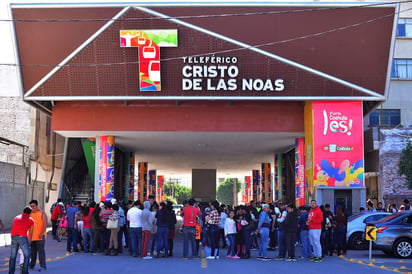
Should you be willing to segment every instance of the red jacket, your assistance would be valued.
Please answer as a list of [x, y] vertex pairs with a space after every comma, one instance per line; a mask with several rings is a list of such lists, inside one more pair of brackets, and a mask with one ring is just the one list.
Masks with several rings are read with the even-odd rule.
[[309, 212], [308, 216], [308, 220], [310, 220], [308, 226], [309, 229], [321, 229], [322, 227], [323, 218], [323, 214], [320, 208], [318, 206], [314, 209], [311, 209]]

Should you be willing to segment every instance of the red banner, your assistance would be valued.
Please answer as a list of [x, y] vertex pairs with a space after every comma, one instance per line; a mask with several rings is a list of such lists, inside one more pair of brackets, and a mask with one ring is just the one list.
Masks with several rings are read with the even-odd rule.
[[296, 206], [301, 206], [305, 205], [305, 170], [304, 151], [305, 147], [304, 146], [304, 138], [296, 138], [295, 141], [295, 190]]

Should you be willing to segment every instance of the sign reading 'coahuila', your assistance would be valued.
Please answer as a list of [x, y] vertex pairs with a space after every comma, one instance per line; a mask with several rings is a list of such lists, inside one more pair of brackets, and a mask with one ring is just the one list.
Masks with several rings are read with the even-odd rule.
[[140, 91], [161, 91], [160, 61], [160, 53], [159, 48], [164, 47], [177, 47], [177, 30], [169, 29], [171, 30], [120, 30], [120, 43], [121, 47], [139, 47], [139, 73]]

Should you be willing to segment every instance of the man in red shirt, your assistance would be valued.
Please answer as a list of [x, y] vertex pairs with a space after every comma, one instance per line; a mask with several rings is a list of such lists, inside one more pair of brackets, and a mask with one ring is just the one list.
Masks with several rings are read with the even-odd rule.
[[[23, 274], [28, 273], [30, 256], [30, 248], [31, 236], [33, 233], [34, 220], [30, 216], [32, 211], [30, 207], [25, 207], [22, 214], [15, 217], [13, 223], [11, 231], [11, 236], [12, 240], [11, 247], [11, 252], [9, 264], [9, 273], [15, 273], [16, 258], [19, 246], [22, 250], [24, 255]], [[27, 237], [29, 231], [30, 238]]]
[[313, 249], [313, 261], [316, 262], [322, 262], [322, 250], [320, 241], [321, 231], [323, 219], [323, 214], [321, 210], [317, 205], [317, 204], [316, 200], [312, 200], [311, 203], [311, 209], [308, 215], [307, 223], [309, 231], [309, 236], [310, 244], [312, 245]]
[[181, 212], [181, 216], [183, 217], [183, 229], [184, 239], [183, 254], [183, 258], [188, 259], [188, 250], [189, 240], [191, 241], [192, 251], [192, 257], [194, 258], [198, 257], [198, 253], [196, 245], [196, 231], [197, 217], [200, 217], [200, 210], [194, 206], [195, 201], [193, 198], [189, 200], [189, 206], [185, 207]]

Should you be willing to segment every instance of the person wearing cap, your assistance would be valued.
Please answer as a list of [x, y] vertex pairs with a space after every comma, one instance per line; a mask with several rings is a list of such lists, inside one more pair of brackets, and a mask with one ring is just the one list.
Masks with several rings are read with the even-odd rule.
[[259, 252], [258, 253], [257, 259], [260, 260], [266, 261], [270, 261], [270, 259], [267, 255], [267, 250], [269, 239], [269, 231], [271, 226], [271, 222], [269, 214], [270, 208], [268, 204], [263, 204], [261, 208], [262, 208], [261, 212], [260, 213], [258, 225], [256, 232], [256, 234], [260, 234]]
[[285, 259], [286, 251], [286, 242], [285, 229], [285, 225], [284, 223], [288, 213], [283, 202], [279, 202], [278, 204], [280, 212], [280, 214], [277, 218], [276, 221], [278, 225], [278, 245], [279, 249], [278, 256], [274, 259], [279, 260], [283, 260]]
[[298, 225], [298, 215], [296, 210], [293, 204], [288, 204], [287, 209], [288, 213], [286, 218], [285, 221], [285, 232], [286, 244], [288, 256], [286, 260], [287, 261], [291, 262], [292, 261], [296, 261], [295, 252], [295, 244], [296, 236]]
[[[11, 250], [9, 264], [9, 273], [14, 273], [15, 269], [17, 253], [20, 247], [23, 252], [24, 256], [24, 260], [22, 272], [24, 274], [29, 273], [28, 269], [29, 267], [30, 253], [30, 249], [31, 237], [33, 234], [34, 220], [30, 216], [32, 211], [30, 207], [25, 207], [22, 214], [15, 217], [13, 221], [11, 232], [12, 243], [11, 244]], [[29, 231], [30, 238], [27, 236]]]
[[120, 217], [119, 218], [119, 229], [117, 237], [118, 241], [118, 248], [117, 252], [120, 253], [122, 253], [122, 244], [123, 235], [124, 233], [126, 239], [126, 222], [125, 213], [122, 207], [118, 202], [117, 199], [113, 198], [111, 201], [112, 205], [113, 205], [117, 204], [119, 207], [118, 212]]
[[64, 209], [64, 205], [62, 202], [58, 202], [58, 203], [53, 209], [51, 217], [52, 227], [52, 235], [54, 240], [59, 240], [57, 237], [57, 230], [59, 222], [59, 219], [63, 216], [65, 212]]

